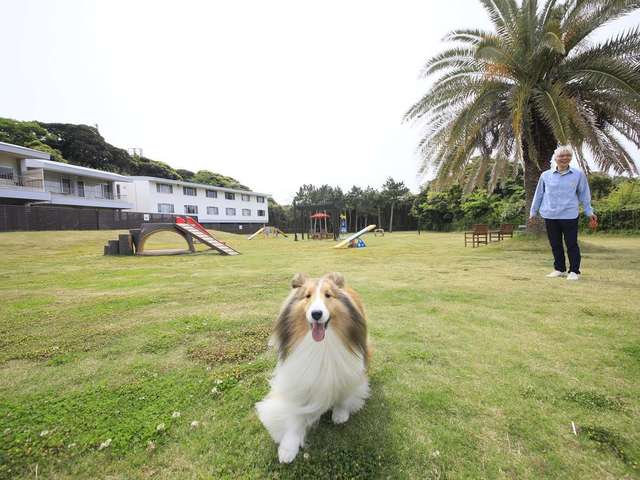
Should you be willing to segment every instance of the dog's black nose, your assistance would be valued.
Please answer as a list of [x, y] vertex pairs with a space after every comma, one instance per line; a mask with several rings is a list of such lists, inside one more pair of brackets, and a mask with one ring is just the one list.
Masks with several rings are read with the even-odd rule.
[[316, 311], [312, 311], [311, 314], [312, 318], [317, 321], [321, 319], [323, 314], [323, 312], [319, 310], [314, 310]]

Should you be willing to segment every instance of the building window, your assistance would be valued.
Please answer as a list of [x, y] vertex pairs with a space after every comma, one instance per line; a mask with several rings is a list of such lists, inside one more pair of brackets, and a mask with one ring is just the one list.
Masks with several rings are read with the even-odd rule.
[[219, 210], [218, 207], [208, 206], [207, 209], [207, 214], [210, 215], [217, 215], [219, 214]]
[[81, 197], [85, 197], [85, 186], [83, 181], [78, 181], [77, 184], [78, 196]]
[[206, 197], [211, 198], [217, 198], [217, 191], [213, 190], [206, 190]]
[[9, 180], [13, 181], [14, 179], [14, 169], [10, 167], [2, 166], [0, 166], [0, 179], [5, 180]]
[[158, 212], [161, 213], [174, 213], [174, 206], [173, 204], [165, 203], [158, 203]]
[[251, 216], [251, 210], [249, 209], [242, 209], [242, 216]]
[[71, 180], [68, 178], [62, 178], [61, 181], [61, 193], [66, 194], [70, 194], [71, 192]]
[[231, 192], [225, 192], [225, 199], [230, 200], [235, 200], [235, 194]]
[[198, 207], [195, 205], [184, 205], [184, 210], [186, 214], [197, 214], [198, 212]]
[[117, 199], [121, 199], [122, 197], [121, 192], [121, 188], [120, 184], [116, 184], [116, 197]]
[[236, 214], [236, 209], [234, 208], [226, 208], [225, 213], [228, 216], [235, 216]]
[[251, 200], [251, 196], [247, 194], [241, 194], [241, 197], [242, 201], [246, 201], [247, 202]]
[[185, 187], [187, 186], [183, 187], [183, 194], [186, 196], [195, 196], [197, 195], [196, 188], [192, 187]]
[[265, 210], [257, 210], [257, 215], [260, 217], [264, 217], [265, 215]]
[[257, 203], [265, 203], [265, 197], [263, 196], [257, 196], [256, 199]]
[[158, 183], [157, 185], [156, 183], [157, 192], [160, 193], [165, 193], [172, 194], [173, 192], [173, 186], [168, 184], [164, 184]]
[[100, 187], [101, 187], [102, 197], [104, 199], [113, 199], [113, 188], [112, 184], [101, 184]]

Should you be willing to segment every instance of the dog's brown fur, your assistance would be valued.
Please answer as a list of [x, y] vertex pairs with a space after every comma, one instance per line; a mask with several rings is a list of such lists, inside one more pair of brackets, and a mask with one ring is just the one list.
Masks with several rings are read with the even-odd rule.
[[306, 318], [306, 311], [317, 289], [318, 283], [322, 281], [321, 291], [331, 319], [328, 328], [334, 329], [348, 347], [355, 353], [361, 354], [368, 365], [369, 351], [367, 336], [367, 324], [365, 311], [360, 297], [352, 288], [345, 286], [345, 279], [340, 273], [334, 272], [326, 275], [320, 279], [311, 279], [305, 274], [299, 273], [295, 275], [291, 282], [292, 290], [284, 303], [275, 325], [274, 336], [274, 342], [278, 349], [280, 359], [284, 360], [290, 354], [309, 331], [309, 324]]

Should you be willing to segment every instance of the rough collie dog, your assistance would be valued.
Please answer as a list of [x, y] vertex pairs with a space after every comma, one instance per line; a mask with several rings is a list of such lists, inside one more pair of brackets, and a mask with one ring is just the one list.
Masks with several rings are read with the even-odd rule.
[[344, 277], [338, 273], [330, 273], [319, 279], [311, 279], [303, 274], [296, 274], [292, 281], [292, 290], [282, 306], [270, 344], [278, 350], [278, 362], [270, 383], [271, 389], [267, 397], [256, 405], [259, 418], [277, 444], [279, 461], [287, 464], [294, 459], [304, 442], [307, 429], [319, 420], [322, 414], [331, 409], [333, 423], [340, 424], [346, 422], [351, 414], [362, 408], [369, 393], [367, 370], [368, 357], [367, 328], [364, 310], [360, 299], [356, 292], [345, 286]]

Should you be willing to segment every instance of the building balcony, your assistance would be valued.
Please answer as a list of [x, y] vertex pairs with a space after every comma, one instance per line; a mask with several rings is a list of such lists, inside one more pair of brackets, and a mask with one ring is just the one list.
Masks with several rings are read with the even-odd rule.
[[0, 174], [0, 188], [15, 189], [23, 189], [44, 192], [44, 183], [42, 178], [36, 178], [25, 176], [21, 176]]
[[46, 201], [51, 198], [50, 194], [44, 190], [44, 183], [42, 178], [35, 178], [26, 176], [8, 175], [0, 175], [0, 198], [7, 198], [15, 200], [32, 201]]

